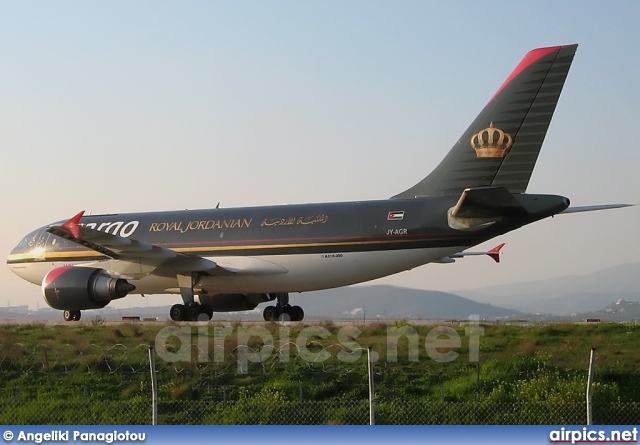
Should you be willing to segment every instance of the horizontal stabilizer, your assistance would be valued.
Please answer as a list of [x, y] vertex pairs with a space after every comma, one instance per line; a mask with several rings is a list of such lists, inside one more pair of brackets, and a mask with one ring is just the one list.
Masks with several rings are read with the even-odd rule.
[[631, 206], [635, 206], [638, 204], [607, 204], [603, 205], [579, 206], [573, 207], [569, 207], [559, 214], [564, 214], [585, 212], [594, 211], [614, 209], [618, 208], [622, 208]]
[[459, 199], [456, 205], [451, 212], [451, 216], [455, 218], [493, 218], [516, 214], [525, 210], [522, 206], [506, 188], [502, 187], [483, 187], [479, 188], [469, 188], [464, 190]]

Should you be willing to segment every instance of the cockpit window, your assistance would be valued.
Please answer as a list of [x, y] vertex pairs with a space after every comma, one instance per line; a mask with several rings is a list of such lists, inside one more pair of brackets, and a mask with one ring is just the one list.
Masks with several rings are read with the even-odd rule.
[[44, 250], [46, 246], [47, 241], [50, 236], [49, 232], [43, 231], [40, 236], [36, 242], [36, 248], [38, 248]]
[[44, 229], [40, 229], [32, 232], [23, 238], [13, 251], [15, 253], [29, 253], [53, 251], [53, 252], [66, 250], [72, 248], [78, 248], [78, 245], [73, 242], [49, 233]]
[[52, 234], [51, 234], [46, 244], [54, 251], [56, 251], [70, 248], [71, 247], [78, 247], [77, 244], [65, 239]]
[[16, 250], [27, 250], [31, 249], [35, 247], [40, 235], [41, 230], [37, 230], [30, 233], [24, 238], [21, 241], [16, 248]]

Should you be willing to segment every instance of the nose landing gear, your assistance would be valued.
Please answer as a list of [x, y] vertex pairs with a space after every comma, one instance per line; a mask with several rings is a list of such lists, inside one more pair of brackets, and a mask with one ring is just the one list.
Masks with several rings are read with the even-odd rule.
[[64, 320], [67, 321], [79, 321], [81, 317], [81, 311], [79, 310], [65, 310], [63, 314]]

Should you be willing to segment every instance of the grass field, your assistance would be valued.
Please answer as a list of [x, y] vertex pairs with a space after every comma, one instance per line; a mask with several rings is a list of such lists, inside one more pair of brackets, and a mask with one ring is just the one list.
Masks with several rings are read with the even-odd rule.
[[[536, 325], [494, 324], [471, 326], [465, 323], [415, 324], [405, 321], [344, 325], [327, 321], [316, 323], [295, 323], [288, 326], [272, 323], [155, 324], [133, 323], [110, 325], [94, 320], [75, 325], [7, 324], [0, 326], [0, 393], [5, 403], [45, 406], [63, 401], [70, 403], [144, 403], [150, 399], [149, 346], [155, 347], [159, 382], [159, 400], [167, 402], [229, 402], [285, 404], [296, 402], [341, 402], [366, 400], [368, 395], [366, 348], [371, 347], [377, 356], [374, 366], [377, 403], [501, 403], [584, 404], [587, 372], [590, 350], [596, 348], [596, 380], [593, 399], [602, 405], [640, 402], [640, 352], [638, 339], [640, 327], [633, 323], [599, 323], [589, 324], [553, 323]], [[21, 419], [38, 419], [36, 413], [27, 411]], [[244, 423], [231, 417], [227, 423]]]

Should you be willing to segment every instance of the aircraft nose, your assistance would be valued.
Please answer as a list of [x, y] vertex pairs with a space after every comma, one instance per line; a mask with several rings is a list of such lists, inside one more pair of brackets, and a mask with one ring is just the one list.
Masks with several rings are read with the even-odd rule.
[[24, 255], [20, 255], [24, 250], [23, 246], [24, 238], [18, 245], [11, 250], [6, 260], [6, 263], [10, 270], [11, 270], [15, 273], [20, 276], [18, 272], [22, 268], [21, 264], [23, 260]]
[[6, 265], [10, 270], [21, 278], [25, 278], [24, 277], [22, 272], [26, 269], [26, 265], [21, 263], [22, 262], [18, 259], [20, 256], [18, 253], [18, 247], [12, 249], [8, 256], [6, 260]]
[[16, 251], [15, 247], [14, 249], [12, 249], [7, 257], [6, 262], [7, 265], [9, 265], [12, 259], [15, 255]]
[[[22, 278], [33, 283], [39, 284], [31, 275], [34, 269], [28, 267], [32, 262], [30, 261], [37, 257], [38, 253], [38, 241], [43, 232], [41, 228], [26, 235], [9, 254], [6, 260], [6, 263], [10, 270], [21, 278]], [[41, 247], [42, 253], [44, 253], [44, 249]]]

